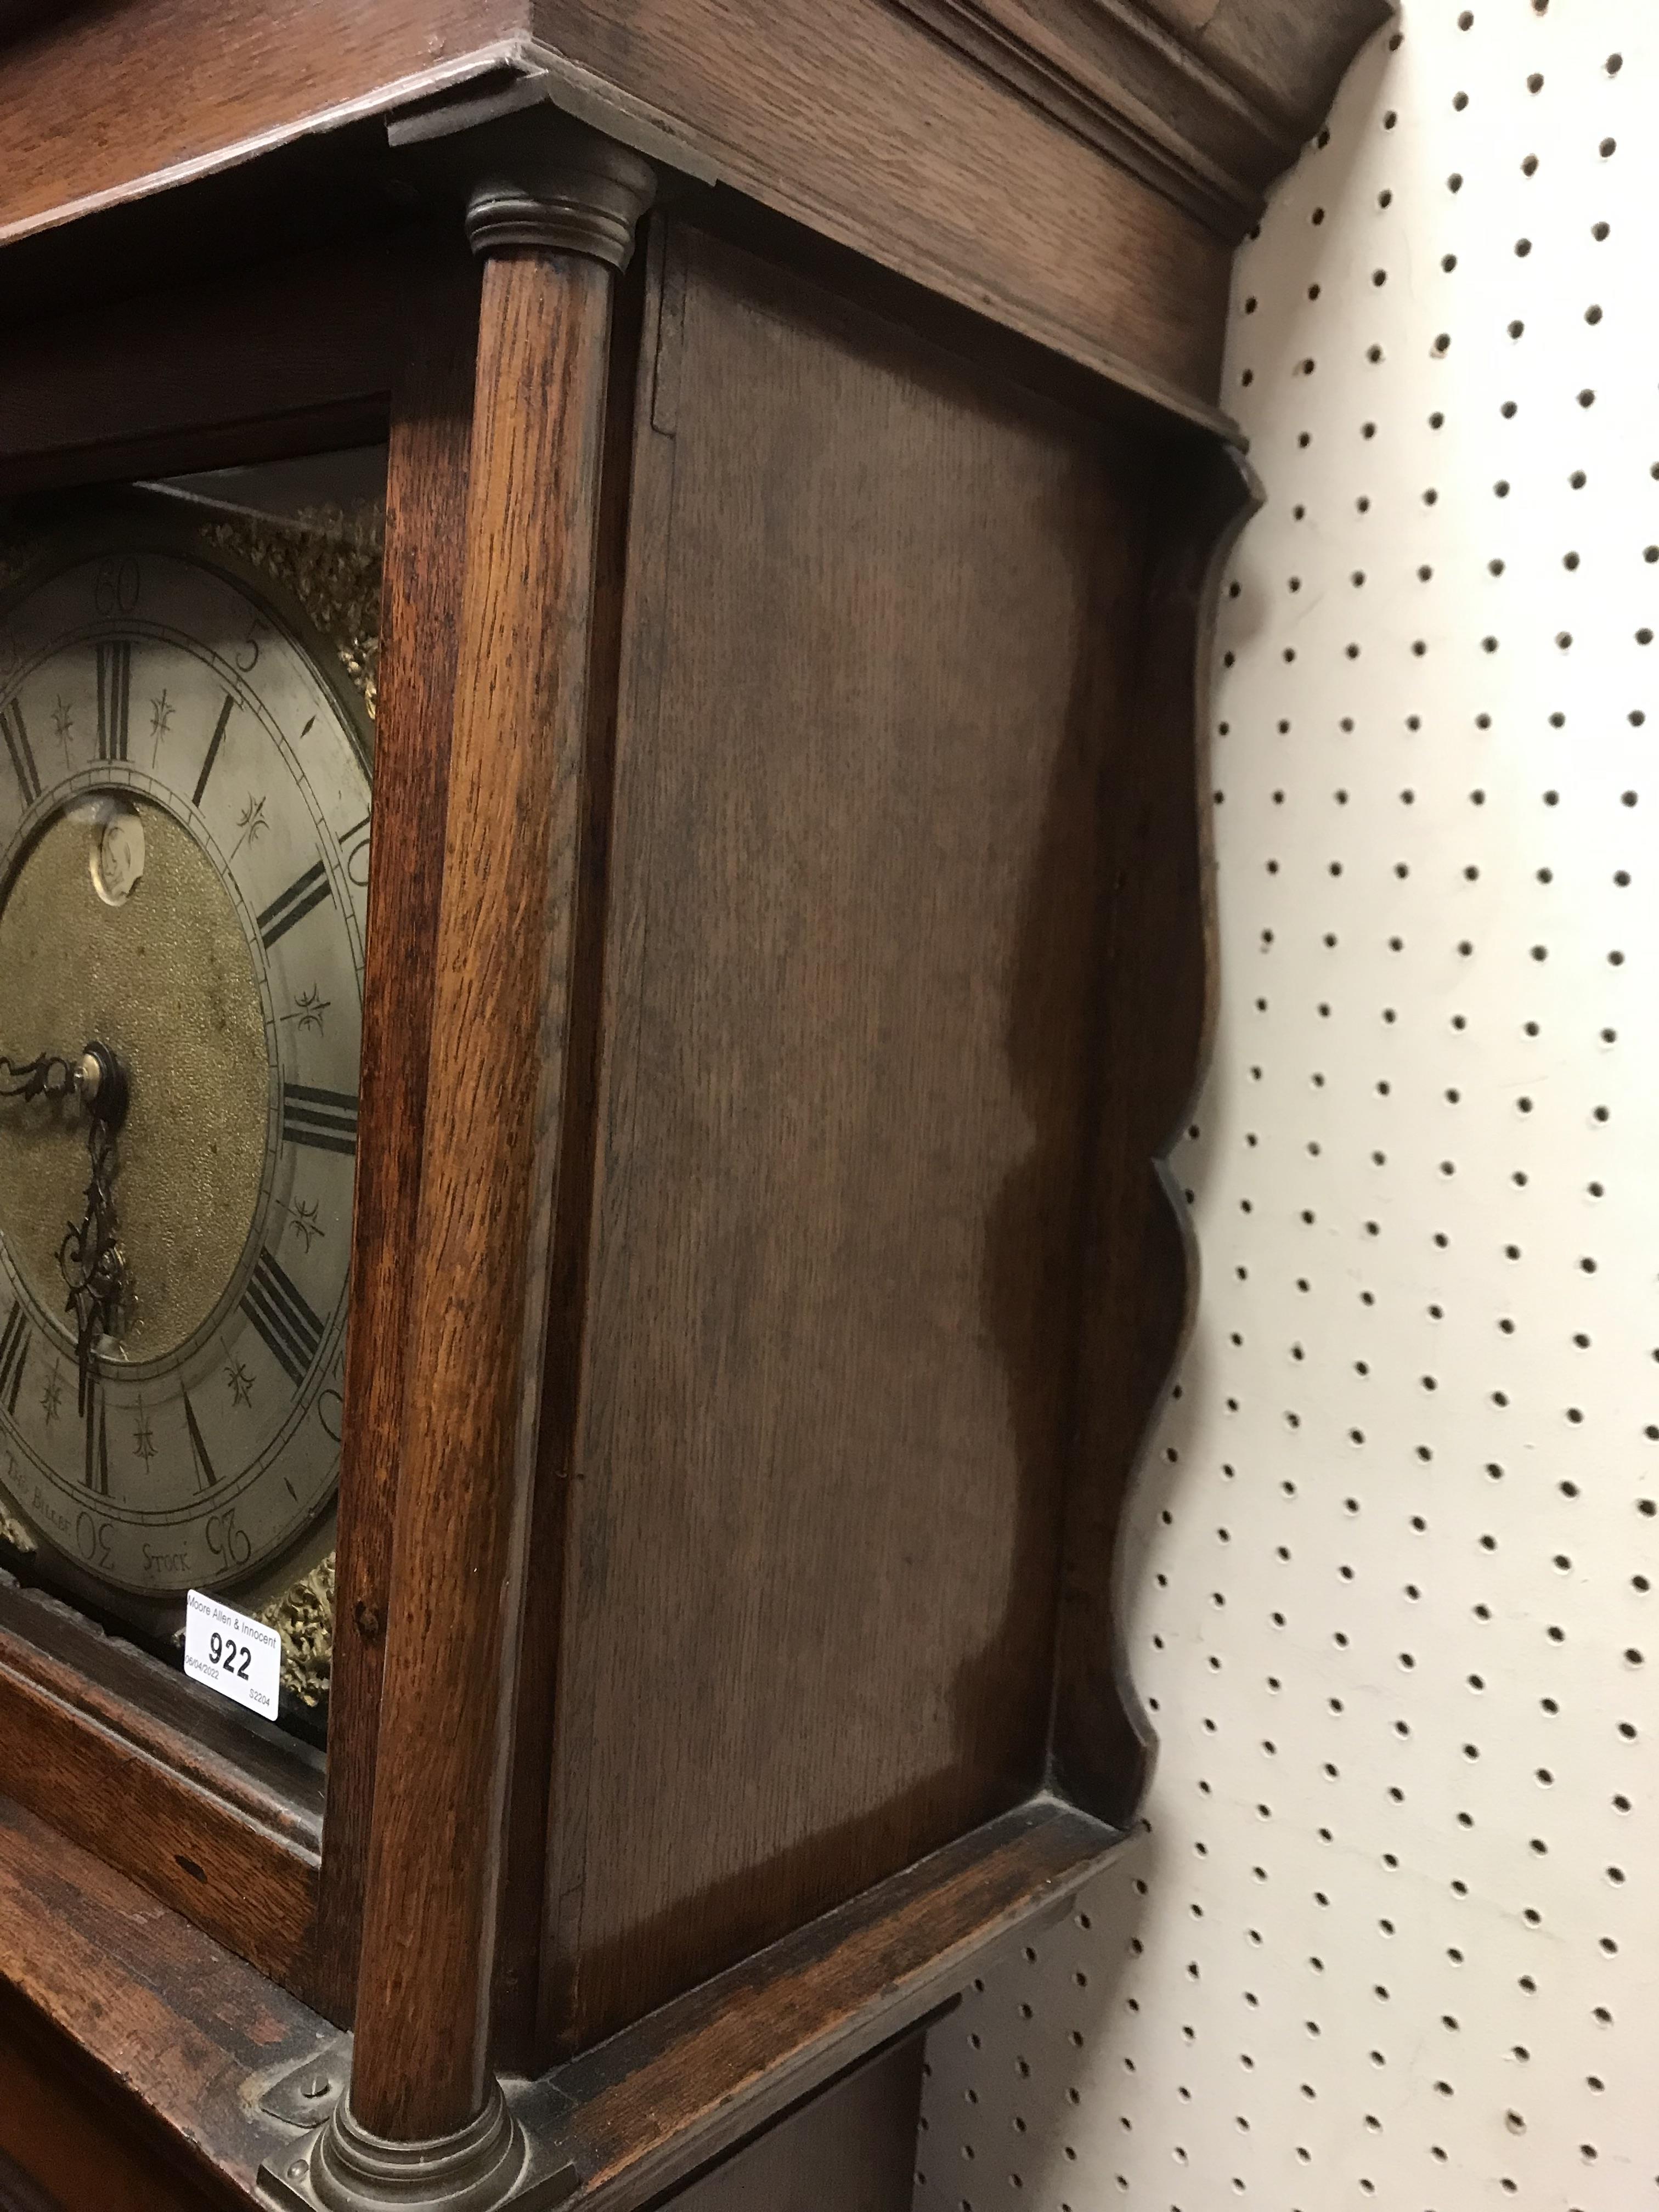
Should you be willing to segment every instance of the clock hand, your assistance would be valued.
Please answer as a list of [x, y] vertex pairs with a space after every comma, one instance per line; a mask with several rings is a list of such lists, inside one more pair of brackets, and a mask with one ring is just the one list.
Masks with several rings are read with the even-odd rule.
[[[82, 1223], [68, 1225], [57, 1257], [69, 1293], [65, 1308], [76, 1316], [79, 1376], [77, 1411], [85, 1417], [92, 1383], [94, 1355], [101, 1339], [117, 1334], [126, 1285], [126, 1263], [118, 1241], [113, 1185], [117, 1169], [116, 1137], [128, 1103], [125, 1073], [106, 1047], [89, 1042], [70, 1071], [68, 1084], [48, 1095], [61, 1096], [71, 1086], [88, 1109], [90, 1170]], [[22, 1090], [11, 1095], [34, 1096], [46, 1088], [44, 1080], [36, 1091]], [[47, 1065], [65, 1066], [61, 1060]]]
[[27, 1101], [41, 1096], [56, 1099], [80, 1088], [79, 1066], [82, 1056], [69, 1057], [48, 1053], [27, 1062], [16, 1062], [9, 1055], [0, 1054], [0, 1070], [6, 1079], [0, 1081], [0, 1097], [16, 1097]]

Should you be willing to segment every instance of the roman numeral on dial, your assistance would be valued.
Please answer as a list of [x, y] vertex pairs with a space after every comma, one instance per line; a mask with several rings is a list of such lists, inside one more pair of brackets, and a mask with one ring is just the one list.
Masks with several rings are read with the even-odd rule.
[[227, 695], [218, 716], [192, 795], [192, 805], [199, 810], [224, 737], [229, 719], [236, 703], [234, 696]]
[[96, 649], [97, 677], [98, 758], [106, 761], [125, 761], [128, 757], [128, 736], [131, 649], [131, 641], [118, 641], [99, 644]]
[[0, 711], [0, 727], [21, 793], [23, 805], [27, 809], [40, 795], [40, 781], [26, 729], [21, 699], [15, 699]]
[[15, 1414], [29, 1343], [29, 1332], [27, 1319], [20, 1302], [14, 1301], [0, 1338], [0, 1395], [9, 1414]]
[[320, 1345], [325, 1324], [312, 1310], [270, 1250], [263, 1248], [241, 1302], [241, 1308], [276, 1359], [296, 1386], [301, 1382]]
[[271, 949], [281, 938], [316, 906], [331, 897], [331, 888], [321, 860], [305, 872], [258, 916], [261, 939], [267, 950]]
[[349, 1155], [356, 1151], [358, 1118], [357, 1096], [287, 1082], [283, 1085], [283, 1139], [289, 1143]]
[[187, 1393], [182, 1393], [185, 1413], [198, 1492], [211, 1488], [216, 1483], [216, 1475], [206, 1448], [195, 1410]]
[[109, 1492], [109, 1477], [106, 1405], [95, 1376], [88, 1382], [85, 1407], [85, 1485], [88, 1489], [106, 1497]]

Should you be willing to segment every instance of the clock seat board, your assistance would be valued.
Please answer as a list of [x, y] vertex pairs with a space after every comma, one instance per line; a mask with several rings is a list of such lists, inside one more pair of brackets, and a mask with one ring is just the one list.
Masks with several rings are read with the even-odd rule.
[[[120, 1026], [101, 961], [161, 957], [201, 996], [173, 878], [246, 907], [253, 984], [210, 1081], [178, 1081], [167, 1158], [207, 1142], [201, 1093], [245, 1099], [182, 1258], [150, 1236], [144, 1143], [166, 1089], [136, 1030], [125, 1284], [152, 1283], [151, 1309], [107, 1298], [77, 1354], [121, 1422], [110, 1490], [97, 1449], [0, 1605], [0, 2206], [85, 2192], [56, 2139], [69, 2113], [157, 2205], [435, 2208], [438, 2162], [469, 2204], [896, 2212], [908, 2202], [921, 2033], [993, 1953], [1134, 1850], [1152, 1738], [1118, 1658], [1113, 1595], [1121, 1504], [1195, 1288], [1162, 1160], [1201, 1066], [1211, 994], [1200, 696], [1213, 569], [1252, 493], [1217, 386], [1231, 253], [1383, 9], [1381, 0], [845, 1], [368, 0], [362, 7], [0, 2], [0, 541], [88, 545], [91, 615], [72, 562], [0, 599], [32, 644], [0, 659], [2, 951], [21, 945], [0, 1012], [25, 1026]], [[372, 482], [378, 634], [349, 648], [295, 616], [149, 615], [134, 516], [181, 498], [226, 519], [286, 469], [313, 485]], [[301, 1521], [319, 1549], [317, 1724], [254, 1723], [180, 1672], [169, 1606], [292, 1557]], [[38, 1097], [0, 1108], [0, 1235], [34, 1347], [53, 1325], [54, 1263], [3, 1147]], [[220, 1549], [99, 1553], [98, 1499], [153, 1518], [186, 1476]], [[337, 651], [373, 666], [372, 797], [320, 744]], [[216, 1498], [246, 1394], [283, 1385], [260, 1517]], [[46, 1452], [51, 1394], [0, 1309], [0, 1425]], [[271, 696], [211, 714], [202, 670], [270, 665]], [[54, 1194], [88, 1092], [31, 1136]], [[278, 823], [241, 711], [292, 770]], [[166, 1340], [185, 1395], [151, 1405], [148, 1346]], [[93, 948], [64, 968], [52, 902]]]

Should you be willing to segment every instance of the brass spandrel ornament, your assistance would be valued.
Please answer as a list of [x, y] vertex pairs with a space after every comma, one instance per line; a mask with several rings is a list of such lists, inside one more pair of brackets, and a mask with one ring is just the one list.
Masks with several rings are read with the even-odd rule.
[[378, 505], [364, 502], [347, 507], [334, 504], [301, 508], [290, 523], [245, 514], [202, 524], [203, 543], [249, 562], [297, 601], [320, 634], [332, 645], [373, 720], [376, 714], [380, 651], [380, 608], [384, 540], [384, 511]]

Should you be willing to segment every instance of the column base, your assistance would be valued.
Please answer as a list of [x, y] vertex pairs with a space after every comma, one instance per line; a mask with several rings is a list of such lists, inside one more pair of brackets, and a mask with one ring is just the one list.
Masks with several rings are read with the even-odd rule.
[[498, 2083], [491, 2082], [489, 2102], [476, 2121], [453, 2136], [413, 2143], [393, 2142], [363, 2130], [351, 2116], [348, 2095], [341, 2096], [325, 2123], [283, 2156], [261, 2165], [258, 2183], [263, 2197], [288, 2212], [547, 2212], [574, 2192], [578, 2178], [573, 2163], [545, 2151], [534, 2154]]

